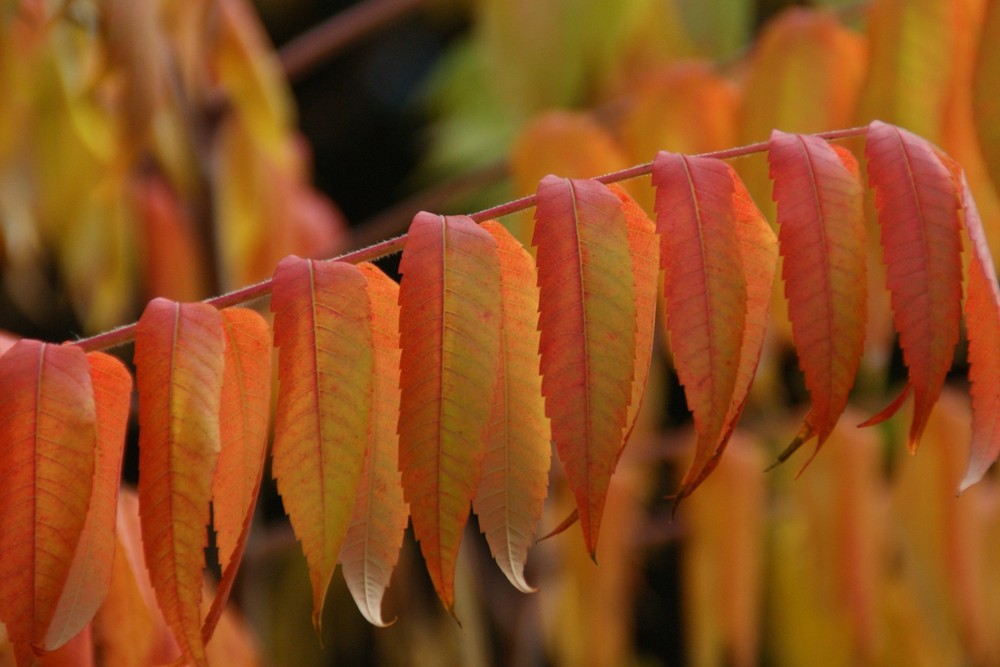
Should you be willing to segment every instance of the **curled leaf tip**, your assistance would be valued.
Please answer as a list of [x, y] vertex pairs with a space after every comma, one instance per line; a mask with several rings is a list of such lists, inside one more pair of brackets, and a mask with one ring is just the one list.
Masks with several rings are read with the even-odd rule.
[[862, 423], [858, 424], [858, 428], [866, 428], [880, 424], [891, 418], [897, 412], [908, 397], [911, 390], [911, 386], [908, 382], [897, 397], [887, 406], [881, 411]]
[[968, 489], [980, 482], [985, 474], [986, 469], [976, 470], [970, 468], [966, 473], [956, 490], [956, 497], [960, 496]]
[[538, 539], [537, 542], [542, 542], [558, 535], [564, 532], [578, 521], [579, 517], [578, 509], [574, 508], [570, 514], [552, 530]]

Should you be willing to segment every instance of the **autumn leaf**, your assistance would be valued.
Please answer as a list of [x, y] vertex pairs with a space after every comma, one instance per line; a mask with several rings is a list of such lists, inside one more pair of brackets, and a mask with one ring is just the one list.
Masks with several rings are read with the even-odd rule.
[[733, 168], [728, 168], [734, 186], [733, 213], [739, 246], [742, 271], [747, 287], [746, 321], [733, 395], [725, 420], [721, 438], [711, 456], [697, 474], [687, 484], [682, 486], [676, 497], [678, 501], [691, 494], [718, 465], [745, 407], [764, 347], [771, 301], [771, 295], [778, 261], [778, 241], [769, 223], [752, 199], [746, 187]]
[[157, 604], [143, 553], [141, 538], [141, 522], [138, 497], [134, 489], [122, 487], [118, 499], [115, 536], [115, 554], [110, 589], [92, 624], [95, 647], [105, 663], [127, 667], [146, 667], [150, 665], [161, 665], [178, 659], [180, 651]]
[[573, 180], [549, 176], [542, 179], [537, 192], [536, 225], [533, 243], [537, 248], [541, 371], [546, 413], [552, 421], [552, 436], [575, 496], [586, 546], [592, 558], [595, 554], [607, 489], [622, 444], [632, 384], [636, 350], [636, 314], [628, 231], [620, 201], [607, 187], [595, 181]]
[[629, 245], [632, 262], [635, 305], [637, 318], [636, 329], [636, 348], [631, 395], [627, 414], [623, 447], [627, 445], [642, 406], [652, 357], [655, 329], [660, 260], [660, 243], [654, 223], [634, 199], [622, 188], [612, 184], [610, 188], [620, 200], [628, 232]]
[[344, 577], [358, 608], [370, 623], [382, 627], [389, 624], [383, 618], [381, 608], [383, 597], [398, 559], [409, 514], [404, 498], [399, 467], [399, 439], [397, 431], [400, 398], [399, 379], [400, 344], [399, 339], [399, 286], [372, 263], [358, 265], [367, 280], [366, 288], [371, 304], [371, 320], [374, 361], [374, 381], [372, 387], [372, 406], [366, 455], [351, 519], [339, 555]]
[[492, 400], [495, 391], [500, 347], [500, 268], [495, 240], [469, 218], [418, 213], [411, 224], [400, 266], [402, 277], [399, 297], [401, 356], [400, 463], [405, 498], [410, 505], [411, 521], [436, 591], [449, 612], [454, 609], [454, 573], [462, 534], [479, 481]]
[[97, 428], [96, 456], [92, 495], [81, 535], [65, 585], [44, 641], [44, 648], [51, 649], [60, 646], [78, 634], [91, 620], [104, 599], [110, 586], [115, 547], [115, 529], [122, 458], [131, 404], [132, 378], [125, 366], [115, 358], [101, 352], [91, 352], [87, 356], [93, 391]]
[[364, 274], [354, 265], [341, 262], [323, 262], [290, 256], [280, 262], [274, 274], [271, 309], [274, 314], [274, 341], [279, 350], [278, 365], [279, 387], [271, 468], [296, 535], [301, 542], [309, 568], [313, 597], [313, 625], [319, 631], [325, 597], [349, 524], [364, 463], [372, 408], [373, 359], [370, 303]]
[[867, 19], [869, 23], [869, 69], [859, 105], [859, 117], [865, 122], [878, 118], [910, 130], [932, 141], [939, 141], [949, 97], [954, 94], [951, 88], [954, 41], [967, 37], [958, 33], [955, 13], [961, 4], [943, 0], [926, 0], [919, 2], [900, 0], [881, 0], [868, 5]]
[[[86, 524], [92, 493], [97, 441], [96, 411], [86, 354], [78, 347], [53, 345], [30, 340], [20, 340], [0, 358], [0, 470], [4, 470], [4, 482], [0, 487], [0, 620], [6, 627], [20, 664], [26, 664], [32, 646], [43, 647], [74, 560], [74, 554]], [[57, 637], [63, 643], [71, 637]]]
[[887, 283], [892, 296], [893, 316], [915, 401], [915, 407], [908, 442], [910, 451], [915, 450], [929, 414], [938, 397], [958, 339], [962, 290], [958, 208], [959, 204], [949, 171], [928, 142], [905, 130], [875, 120], [868, 128], [865, 152], [868, 162], [868, 176], [874, 191], [882, 233], [883, 256], [887, 269]]
[[960, 493], [979, 481], [1000, 454], [1000, 391], [996, 380], [1000, 375], [1000, 288], [978, 211], [967, 182], [962, 175], [961, 179], [964, 228], [969, 239], [971, 251], [967, 270], [968, 292], [965, 304], [965, 320], [967, 332], [970, 391], [972, 404], [972, 441], [967, 469], [959, 486]]
[[220, 312], [205, 303], [181, 304], [157, 297], [147, 305], [137, 325], [134, 357], [139, 401], [140, 446], [138, 491], [144, 553], [153, 587], [166, 620], [187, 659], [202, 667], [207, 664], [201, 633], [202, 574], [210, 511], [212, 480], [220, 447], [220, 402], [224, 365], [224, 340]]
[[858, 178], [857, 162], [848, 152], [839, 152], [821, 138], [776, 131], [771, 134], [768, 156], [771, 166], [783, 265], [782, 272], [794, 340], [798, 349], [799, 361], [812, 402], [799, 443], [816, 435], [816, 453], [831, 432], [844, 409], [860, 363], [864, 345], [866, 305], [866, 244], [862, 190]]
[[736, 119], [741, 99], [740, 90], [733, 82], [722, 75], [708, 62], [682, 61], [663, 69], [647, 73], [634, 86], [633, 94], [634, 102], [625, 111], [621, 126], [622, 142], [630, 158], [635, 161], [648, 160], [658, 150], [694, 153], [723, 149], [736, 143]]
[[[510, 170], [517, 192], [526, 194], [534, 191], [540, 179], [550, 173], [569, 178], [584, 178], [625, 168], [629, 163], [611, 132], [600, 124], [591, 114], [558, 110], [541, 114], [529, 122], [520, 130], [510, 150]], [[533, 236], [534, 220], [530, 214], [513, 216], [506, 224], [518, 240], [527, 245]]]
[[653, 182], [657, 189], [657, 226], [661, 239], [661, 263], [664, 273], [666, 324], [676, 369], [694, 419], [696, 434], [695, 456], [681, 484], [682, 493], [694, 481], [711, 458], [726, 430], [726, 420], [735, 391], [746, 320], [747, 289], [733, 209], [734, 185], [727, 165], [721, 161], [661, 152], [654, 161]]
[[512, 585], [522, 592], [535, 591], [524, 579], [524, 567], [542, 512], [547, 490], [551, 451], [551, 428], [545, 415], [539, 371], [538, 298], [537, 276], [534, 261], [524, 247], [497, 221], [486, 221], [482, 225], [497, 243], [500, 266], [500, 287], [502, 307], [498, 385], [488, 429], [486, 454], [482, 464], [482, 478], [472, 505], [493, 557]]
[[224, 609], [245, 548], [260, 487], [266, 451], [271, 395], [271, 333], [267, 322], [256, 312], [241, 307], [222, 310], [222, 322], [226, 345], [220, 408], [220, 452], [212, 486], [213, 517], [222, 576], [210, 609], [202, 626], [203, 641], [207, 644]]

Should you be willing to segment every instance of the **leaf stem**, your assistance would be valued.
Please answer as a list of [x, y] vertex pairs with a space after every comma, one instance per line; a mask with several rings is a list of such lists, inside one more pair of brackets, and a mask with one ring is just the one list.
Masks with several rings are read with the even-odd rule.
[[[341, 261], [355, 264], [378, 259], [401, 251], [405, 245], [406, 233], [335, 257], [326, 261]], [[77, 340], [73, 344], [87, 351], [105, 350], [129, 343], [134, 340], [136, 324], [132, 323], [94, 336]], [[272, 281], [268, 279], [231, 292], [207, 299], [206, 303], [220, 309], [251, 302], [270, 295]], [[533, 207], [537, 201], [535, 195], [530, 195], [473, 213], [469, 217], [478, 222], [501, 217]], [[604, 184], [620, 182], [651, 173], [653, 162], [647, 162], [593, 178]], [[766, 151], [769, 142], [758, 142], [753, 144], [700, 154], [699, 156], [720, 159], [732, 159]], [[837, 140], [864, 135], [867, 128], [863, 126], [817, 133], [813, 135], [828, 140]]]

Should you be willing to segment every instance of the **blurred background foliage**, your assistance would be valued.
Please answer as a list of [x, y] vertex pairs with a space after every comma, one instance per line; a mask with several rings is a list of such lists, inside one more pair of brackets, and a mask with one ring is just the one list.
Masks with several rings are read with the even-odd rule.
[[[900, 124], [939, 144], [965, 165], [997, 257], [1000, 165], [1000, 0], [883, 0], [809, 3], [772, 0], [257, 0], [1, 0], [0, 5], [0, 327], [13, 335], [63, 340], [132, 321], [153, 295], [191, 301], [268, 277], [284, 254], [325, 257], [403, 232], [416, 209], [466, 213], [529, 192], [542, 175], [591, 176], [652, 159], [660, 149], [696, 153], [767, 139], [772, 128], [809, 133], [879, 120]], [[714, 475], [675, 511], [667, 499], [692, 452], [689, 419], [665, 349], [657, 351], [642, 425], [613, 480], [597, 565], [587, 558], [576, 527], [537, 545], [530, 556], [528, 578], [540, 591], [522, 596], [498, 574], [473, 523], [462, 550], [456, 624], [437, 603], [412, 540], [407, 541], [389, 596], [391, 628], [371, 629], [357, 613], [342, 581], [331, 588], [321, 645], [309, 624], [309, 578], [273, 488], [266, 486], [235, 597], [243, 622], [233, 621], [231, 664], [318, 665], [1000, 665], [1000, 508], [993, 478], [954, 498], [967, 452], [969, 421], [962, 354], [916, 458], [907, 456], [896, 435], [906, 414], [868, 431], [853, 428], [881, 405], [903, 376], [894, 343], [874, 220], [872, 216], [868, 348], [851, 410], [801, 480], [788, 465], [764, 475], [761, 471], [795, 432], [807, 404], [778, 283], [767, 347], [743, 426]], [[734, 163], [764, 212], [773, 214], [765, 158], [757, 155]], [[572, 500], [556, 467], [541, 533], [555, 527], [571, 510]], [[526, 214], [504, 221], [526, 241], [532, 221]], [[640, 203], [652, 205], [646, 180], [627, 184]]]

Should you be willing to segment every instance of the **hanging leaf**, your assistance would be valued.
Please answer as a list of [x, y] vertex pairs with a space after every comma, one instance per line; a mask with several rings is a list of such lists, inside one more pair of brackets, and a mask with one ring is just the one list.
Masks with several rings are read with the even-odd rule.
[[653, 182], [657, 189], [657, 225], [661, 238], [661, 263], [664, 273], [666, 323], [675, 366], [693, 416], [697, 435], [694, 460], [681, 483], [682, 491], [697, 478], [714, 453], [726, 430], [726, 420], [734, 395], [746, 322], [747, 292], [733, 207], [734, 185], [727, 165], [721, 161], [661, 152], [654, 161]]
[[639, 204], [622, 188], [613, 185], [609, 187], [620, 200], [627, 227], [630, 252], [632, 260], [634, 294], [637, 319], [636, 330], [636, 348], [631, 395], [626, 419], [624, 447], [632, 434], [641, 407], [650, 368], [654, 340], [660, 260], [660, 244], [655, 225]]
[[[535, 190], [540, 179], [549, 173], [571, 178], [583, 178], [619, 170], [628, 166], [628, 161], [612, 133], [604, 127], [590, 113], [556, 110], [540, 114], [524, 125], [511, 146], [509, 160], [511, 174], [517, 194], [529, 194]], [[534, 219], [527, 211], [505, 220], [508, 229], [524, 244], [529, 244], [533, 234]]]
[[968, 293], [965, 305], [965, 319], [967, 332], [970, 391], [972, 403], [972, 442], [968, 466], [959, 488], [959, 493], [978, 482], [1000, 454], [1000, 391], [996, 380], [1000, 375], [1000, 288], [978, 211], [967, 182], [963, 175], [961, 179], [964, 222], [971, 249], [968, 271]]
[[274, 314], [274, 341], [279, 350], [278, 363], [279, 388], [272, 459], [273, 474], [296, 536], [301, 542], [309, 567], [313, 598], [313, 624], [319, 632], [324, 601], [350, 519], [365, 458], [372, 408], [373, 359], [369, 301], [365, 277], [356, 266], [341, 262], [322, 262], [290, 256], [280, 262], [274, 274], [271, 309]]
[[178, 660], [182, 655], [156, 601], [142, 547], [138, 496], [132, 488], [122, 488], [119, 494], [116, 522], [116, 548], [110, 589], [92, 624], [95, 644], [104, 664], [126, 667], [146, 667], [150, 665], [162, 665]]
[[721, 438], [712, 455], [701, 469], [677, 494], [678, 501], [691, 494], [717, 466], [744, 409], [759, 363], [765, 339], [778, 256], [778, 241], [768, 222], [751, 197], [746, 187], [732, 167], [727, 167], [734, 185], [733, 212], [739, 246], [742, 270], [747, 287], [746, 321], [733, 395], [725, 420]]
[[20, 340], [0, 358], [0, 468], [5, 473], [0, 495], [0, 617], [18, 657], [18, 664], [25, 664], [33, 646], [42, 646], [56, 611], [85, 525], [91, 500], [97, 440], [96, 412], [87, 357], [78, 347], [53, 345], [31, 340]]
[[382, 627], [389, 624], [383, 618], [381, 609], [383, 597], [398, 559], [408, 518], [408, 509], [403, 496], [402, 484], [398, 466], [399, 442], [397, 431], [400, 398], [399, 391], [399, 286], [373, 264], [365, 263], [359, 266], [366, 279], [372, 314], [371, 322], [374, 359], [374, 380], [372, 390], [372, 406], [366, 455], [351, 519], [339, 556], [345, 580], [360, 611], [370, 623]]
[[622, 444], [632, 384], [636, 350], [636, 312], [627, 224], [619, 200], [607, 187], [595, 181], [563, 179], [548, 175], [539, 184], [534, 240], [538, 263], [540, 352], [546, 413], [552, 421], [553, 439], [575, 495], [587, 549], [594, 558], [609, 481]]
[[497, 243], [500, 268], [502, 315], [500, 330], [500, 359], [496, 397], [493, 402], [481, 480], [473, 504], [481, 530], [485, 535], [493, 557], [512, 585], [522, 592], [535, 591], [524, 579], [524, 567], [542, 512], [547, 490], [551, 451], [551, 428], [545, 415], [539, 371], [538, 299], [537, 276], [534, 261], [522, 245], [497, 221], [488, 221], [482, 224]]
[[226, 345], [224, 371], [220, 407], [220, 451], [212, 487], [213, 523], [216, 531], [219, 559], [222, 575], [210, 609], [202, 626], [203, 641], [207, 644], [224, 609], [236, 576], [249, 533], [262, 478], [268, 433], [268, 422], [271, 403], [271, 334], [267, 322], [256, 312], [241, 307], [222, 310], [222, 322]]
[[888, 287], [892, 295], [893, 315], [915, 400], [914, 413], [908, 443], [910, 451], [915, 450], [929, 414], [938, 397], [958, 339], [962, 290], [958, 201], [949, 171], [928, 142], [905, 130], [875, 120], [868, 128], [865, 152], [868, 162], [868, 177], [874, 190], [881, 228]]
[[[813, 132], [848, 126], [856, 118], [857, 104], [867, 69], [866, 38], [844, 25], [832, 11], [805, 7], [790, 7], [763, 25], [747, 65], [747, 76], [743, 87], [744, 95], [740, 109], [737, 141], [744, 143], [766, 140], [773, 127], [795, 132]], [[766, 160], [752, 157], [734, 164], [748, 185], [749, 191], [770, 218], [774, 220], [774, 210], [770, 201], [771, 187]], [[788, 341], [788, 332], [779, 296], [777, 332]]]
[[500, 269], [495, 240], [469, 218], [461, 216], [444, 217], [421, 212], [413, 219], [401, 261], [400, 314], [401, 368], [400, 463], [405, 499], [409, 502], [413, 527], [438, 596], [450, 612], [454, 607], [454, 572], [462, 534], [479, 480], [499, 362], [501, 306], [500, 297]]
[[87, 357], [93, 390], [97, 425], [96, 460], [91, 499], [85, 522], [67, 579], [44, 641], [43, 647], [48, 650], [59, 647], [80, 633], [91, 620], [106, 596], [110, 583], [115, 550], [115, 528], [123, 451], [131, 404], [132, 378], [125, 366], [113, 356], [93, 351]]
[[772, 133], [769, 145], [770, 175], [774, 182], [773, 198], [776, 203], [783, 268], [782, 272], [794, 340], [812, 404], [803, 428], [804, 440], [817, 436], [817, 453], [845, 408], [863, 354], [866, 320], [866, 244], [862, 190], [856, 160], [846, 151], [839, 152], [821, 138], [776, 131]]
[[202, 667], [207, 664], [201, 633], [202, 574], [209, 519], [212, 480], [220, 447], [219, 423], [225, 347], [220, 312], [205, 303], [181, 304], [157, 297], [147, 305], [137, 325], [134, 357], [139, 398], [139, 496], [143, 549], [156, 598], [185, 658]]

